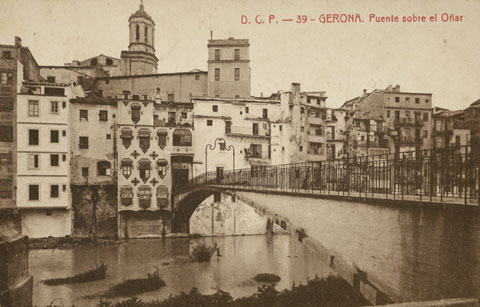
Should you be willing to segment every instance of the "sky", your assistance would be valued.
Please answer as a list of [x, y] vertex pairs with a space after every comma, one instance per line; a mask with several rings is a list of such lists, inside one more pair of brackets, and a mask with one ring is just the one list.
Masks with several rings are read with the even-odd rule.
[[[276, 0], [196, 0], [143, 0], [146, 12], [156, 21], [155, 44], [159, 73], [207, 69], [207, 43], [212, 30], [214, 39], [233, 37], [250, 39], [251, 95], [266, 96], [279, 90], [289, 90], [292, 82], [299, 82], [303, 91], [326, 91], [328, 107], [339, 107], [347, 100], [361, 95], [363, 90], [384, 89], [390, 84], [399, 84], [404, 92], [433, 93], [432, 105], [452, 109], [463, 109], [480, 98], [480, 0], [432, 1], [386, 0]], [[13, 44], [15, 35], [20, 36], [24, 46], [28, 46], [40, 65], [62, 65], [75, 59], [82, 60], [99, 54], [103, 54], [119, 58], [121, 50], [128, 49], [128, 17], [139, 8], [140, 0], [0, 0], [0, 44]], [[364, 22], [354, 23], [319, 23], [320, 14], [359, 14]], [[381, 16], [399, 16], [400, 23], [378, 23], [369, 21], [370, 14]], [[401, 23], [402, 16], [426, 16], [427, 22]], [[462, 16], [462, 22], [443, 22], [440, 17], [444, 13]], [[307, 23], [296, 23], [297, 15], [307, 15]], [[256, 24], [253, 19], [259, 14], [266, 24]], [[241, 15], [247, 16], [251, 24], [241, 24]], [[268, 15], [275, 15], [275, 22], [268, 24]], [[428, 18], [437, 13], [437, 22], [430, 22]], [[294, 21], [280, 21], [290, 18]]]

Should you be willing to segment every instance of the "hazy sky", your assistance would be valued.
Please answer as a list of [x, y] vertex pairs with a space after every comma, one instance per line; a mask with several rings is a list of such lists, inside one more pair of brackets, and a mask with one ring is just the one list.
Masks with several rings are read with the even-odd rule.
[[[480, 0], [431, 1], [361, 1], [357, 0], [325, 1], [303, 1], [295, 0], [273, 1], [251, 0], [230, 1], [222, 0], [144, 0], [145, 9], [156, 22], [155, 40], [156, 54], [159, 59], [159, 72], [188, 71], [195, 68], [207, 70], [207, 43], [212, 29], [214, 38], [226, 38], [230, 36], [250, 39], [252, 95], [268, 95], [280, 89], [289, 90], [291, 82], [300, 82], [304, 91], [327, 91], [327, 106], [338, 107], [346, 100], [361, 95], [363, 89], [385, 88], [390, 84], [400, 84], [403, 91], [433, 93], [433, 105], [455, 109], [465, 108], [480, 97]], [[128, 48], [128, 18], [139, 7], [139, 0], [0, 0], [0, 44], [13, 44], [15, 34], [21, 36], [24, 45], [29, 47], [40, 65], [61, 65], [74, 59], [82, 60], [101, 53], [120, 58], [120, 52]], [[386, 16], [396, 15], [400, 17], [413, 14], [427, 16], [427, 23], [369, 23], [370, 13]], [[317, 18], [323, 13], [358, 13], [364, 19], [363, 23], [328, 24], [320, 23]], [[266, 20], [271, 13], [278, 19], [293, 18], [293, 22], [282, 22], [270, 24], [241, 24], [241, 15], [247, 15], [251, 21], [257, 14]], [[439, 20], [444, 12], [465, 16], [462, 22], [443, 22]], [[306, 14], [309, 20], [306, 24], [298, 24], [294, 21], [299, 14]], [[438, 19], [436, 23], [429, 22], [428, 17], [436, 13]]]

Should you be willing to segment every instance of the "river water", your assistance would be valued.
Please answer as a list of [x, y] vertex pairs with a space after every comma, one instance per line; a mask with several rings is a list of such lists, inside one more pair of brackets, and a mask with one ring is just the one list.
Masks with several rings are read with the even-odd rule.
[[[92, 247], [79, 247], [68, 250], [30, 250], [29, 263], [29, 272], [34, 278], [34, 289], [33, 298], [34, 306], [44, 307], [53, 302], [58, 306], [96, 306], [100, 298], [88, 299], [84, 296], [101, 292], [126, 279], [144, 277], [158, 267], [162, 278], [167, 283], [165, 288], [137, 296], [144, 301], [158, 300], [183, 291], [188, 291], [193, 287], [198, 288], [201, 293], [208, 294], [214, 293], [219, 288], [230, 293], [234, 297], [246, 296], [255, 292], [259, 284], [250, 279], [260, 273], [273, 273], [279, 275], [281, 279], [276, 288], [280, 290], [291, 287], [293, 283], [304, 283], [310, 278], [326, 276], [331, 272], [327, 264], [323, 263], [315, 252], [288, 235], [257, 235], [247, 236], [204, 238], [181, 238], [134, 240], [119, 245]], [[49, 286], [42, 283], [43, 279], [70, 276], [86, 271], [101, 262], [105, 263], [108, 267], [106, 280], [71, 285]], [[189, 257], [192, 247], [202, 242], [212, 245], [217, 242], [221, 257], [213, 256], [210, 262], [202, 263], [192, 262]]]

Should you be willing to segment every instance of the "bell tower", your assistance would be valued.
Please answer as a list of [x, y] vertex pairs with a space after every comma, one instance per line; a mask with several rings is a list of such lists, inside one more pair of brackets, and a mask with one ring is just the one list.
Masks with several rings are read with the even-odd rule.
[[143, 0], [142, 0], [138, 10], [129, 17], [129, 42], [128, 51], [121, 51], [122, 69], [122, 75], [136, 75], [153, 74], [157, 72], [157, 66], [158, 60], [155, 55], [154, 38], [155, 24], [153, 20], [146, 12], [143, 4]]

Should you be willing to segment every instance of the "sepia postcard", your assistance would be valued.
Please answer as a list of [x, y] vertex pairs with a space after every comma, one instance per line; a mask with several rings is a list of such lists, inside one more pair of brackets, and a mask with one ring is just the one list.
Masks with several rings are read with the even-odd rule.
[[317, 0], [0, 0], [0, 307], [243, 306], [480, 306], [480, 0]]

